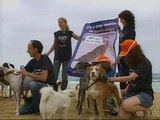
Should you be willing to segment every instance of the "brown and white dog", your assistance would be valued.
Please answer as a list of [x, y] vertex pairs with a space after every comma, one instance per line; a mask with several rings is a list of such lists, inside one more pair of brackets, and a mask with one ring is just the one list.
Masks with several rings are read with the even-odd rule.
[[[106, 102], [107, 98], [109, 98], [111, 96], [115, 96], [120, 103], [119, 93], [117, 87], [112, 83], [105, 82], [102, 80], [105, 74], [106, 74], [106, 70], [103, 68], [102, 68], [101, 64], [97, 64], [92, 66], [91, 66], [89, 70], [89, 78], [90, 78], [89, 80], [88, 95], [90, 103], [91, 109], [92, 112], [96, 114], [100, 113], [100, 116], [104, 116], [106, 108]], [[96, 104], [96, 108], [95, 106]], [[97, 109], [98, 107], [98, 111]]]
[[[16, 103], [16, 115], [20, 115], [19, 114], [20, 101], [21, 95], [22, 93], [20, 92], [23, 92], [21, 88], [22, 88], [22, 76], [21, 74], [17, 74], [13, 64], [8, 63], [4, 63], [1, 67], [2, 71], [3, 69], [4, 75], [4, 79], [9, 82], [10, 86], [11, 86], [11, 88], [13, 91], [15, 95]], [[28, 85], [29, 83], [32, 79], [29, 77], [25, 77], [23, 81], [23, 90], [29, 91], [28, 90]]]

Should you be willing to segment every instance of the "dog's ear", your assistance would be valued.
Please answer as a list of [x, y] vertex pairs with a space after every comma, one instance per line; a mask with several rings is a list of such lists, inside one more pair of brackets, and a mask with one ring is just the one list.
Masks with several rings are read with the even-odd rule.
[[9, 68], [9, 67], [8, 63], [3, 63], [3, 67]]
[[13, 68], [14, 68], [16, 67], [12, 64], [8, 64]]
[[13, 64], [9, 63], [3, 63], [3, 67], [10, 68], [10, 66], [13, 70], [15, 68]]
[[107, 72], [111, 70], [112, 70], [111, 65], [110, 64], [105, 62], [102, 62], [100, 63], [102, 68]]
[[103, 79], [106, 73], [106, 71], [101, 65], [100, 67], [100, 78]]

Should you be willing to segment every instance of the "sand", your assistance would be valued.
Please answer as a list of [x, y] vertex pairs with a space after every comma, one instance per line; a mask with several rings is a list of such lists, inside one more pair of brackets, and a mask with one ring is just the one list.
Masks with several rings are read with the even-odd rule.
[[[15, 110], [16, 108], [15, 101], [14, 97], [8, 98], [1, 98], [0, 96], [0, 119], [42, 119], [41, 115], [39, 114], [22, 115], [15, 115]], [[117, 116], [113, 116], [106, 112], [105, 116], [102, 118], [100, 118], [97, 114], [97, 116], [91, 114], [90, 110], [87, 106], [86, 100], [83, 105], [83, 110], [81, 115], [78, 115], [78, 112], [76, 111], [77, 97], [77, 96], [74, 97], [72, 97], [72, 103], [70, 108], [68, 112], [67, 113], [67, 119], [94, 119], [92, 118], [98, 119], [118, 119], [118, 117]], [[155, 92], [155, 97], [154, 104], [151, 108], [152, 112], [152, 116], [151, 119], [160, 119], [160, 94], [158, 91], [156, 94]], [[133, 117], [133, 119], [138, 119], [142, 118], [142, 113], [140, 112], [137, 113], [138, 117], [136, 118], [137, 117]], [[55, 116], [55, 119], [58, 119], [62, 117], [61, 113], [57, 113]], [[21, 104], [23, 104], [23, 100], [21, 100]]]

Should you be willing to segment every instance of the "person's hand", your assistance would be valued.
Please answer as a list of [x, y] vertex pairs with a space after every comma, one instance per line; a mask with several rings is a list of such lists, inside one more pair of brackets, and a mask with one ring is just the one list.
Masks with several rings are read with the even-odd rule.
[[27, 76], [27, 72], [28, 73], [25, 69], [24, 67], [20, 67], [20, 69], [19, 73], [23, 75]]
[[122, 90], [123, 95], [126, 94], [128, 89], [130, 85], [128, 83], [126, 87], [126, 88]]
[[111, 83], [115, 83], [111, 80], [114, 78], [108, 77], [108, 82]]

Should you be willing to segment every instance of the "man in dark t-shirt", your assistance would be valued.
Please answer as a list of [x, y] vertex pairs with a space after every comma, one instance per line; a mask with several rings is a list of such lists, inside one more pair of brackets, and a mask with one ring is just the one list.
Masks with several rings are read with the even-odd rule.
[[54, 72], [52, 68], [52, 63], [48, 56], [46, 55], [42, 55], [43, 46], [40, 41], [36, 40], [31, 40], [28, 45], [28, 49], [27, 52], [29, 53], [30, 57], [32, 57], [34, 58], [30, 60], [24, 68], [25, 69], [21, 69], [20, 72], [22, 75], [31, 77], [34, 80], [29, 83], [29, 88], [31, 92], [32, 96], [26, 100], [27, 102], [20, 108], [19, 113], [21, 115], [27, 114], [31, 114], [39, 112], [40, 96], [41, 98], [40, 92], [39, 92], [41, 88], [47, 86], [48, 84], [53, 86], [57, 87], [55, 82], [54, 79]]

